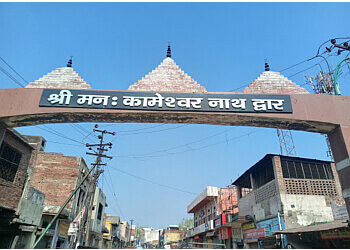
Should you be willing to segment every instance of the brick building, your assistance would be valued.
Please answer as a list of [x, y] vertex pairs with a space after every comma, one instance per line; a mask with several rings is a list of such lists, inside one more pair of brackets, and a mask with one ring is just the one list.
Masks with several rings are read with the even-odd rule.
[[[30, 160], [30, 175], [29, 184], [45, 194], [44, 207], [39, 229], [38, 236], [40, 236], [42, 231], [47, 227], [54, 215], [56, 215], [60, 208], [88, 171], [85, 161], [82, 157], [65, 156], [60, 153], [54, 153], [44, 152], [46, 142], [44, 138], [40, 136], [24, 136], [35, 149]], [[69, 243], [69, 237], [67, 233], [69, 224], [78, 214], [81, 210], [83, 206], [82, 202], [90, 181], [89, 177], [76, 193], [61, 214], [58, 219], [51, 227], [39, 243], [36, 248], [53, 248], [67, 246]]]
[[332, 162], [302, 158], [268, 154], [243, 174], [233, 183], [237, 188], [239, 214], [253, 221], [242, 226], [244, 238], [244, 243], [253, 247], [258, 247], [258, 243], [263, 245], [274, 246], [278, 245], [286, 246], [288, 240], [285, 236], [276, 241], [273, 231], [302, 227], [315, 223], [331, 222], [335, 220], [347, 218], [347, 212], [342, 195], [337, 172]]
[[35, 233], [39, 225], [43, 208], [43, 201], [45, 196], [43, 193], [29, 185], [28, 180], [29, 172], [29, 163], [33, 148], [25, 139], [23, 136], [13, 129], [0, 127], [0, 248], [30, 248], [35, 238]]

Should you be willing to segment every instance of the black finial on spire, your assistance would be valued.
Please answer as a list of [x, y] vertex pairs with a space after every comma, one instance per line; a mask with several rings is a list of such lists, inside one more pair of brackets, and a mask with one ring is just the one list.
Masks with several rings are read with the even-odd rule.
[[270, 71], [270, 68], [268, 62], [267, 64], [267, 59], [265, 59], [265, 71]]
[[168, 42], [167, 56], [168, 57], [172, 58], [171, 57], [171, 51], [170, 42]]
[[72, 67], [72, 56], [71, 56], [67, 64], [67, 67]]

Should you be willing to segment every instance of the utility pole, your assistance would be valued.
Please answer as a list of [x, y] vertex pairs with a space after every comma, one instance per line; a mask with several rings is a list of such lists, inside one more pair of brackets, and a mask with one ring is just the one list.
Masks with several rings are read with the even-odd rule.
[[133, 222], [135, 220], [131, 219], [130, 222], [131, 220], [131, 226], [129, 232], [130, 232], [129, 235], [129, 245], [131, 248], [131, 237]]
[[[330, 72], [323, 72], [321, 66], [320, 68], [320, 72], [316, 78], [305, 76], [306, 80], [306, 83], [311, 85], [315, 94], [323, 94], [332, 95], [336, 94], [335, 89], [336, 89], [333, 83], [333, 81]], [[327, 134], [325, 135], [327, 147], [327, 151], [326, 152], [328, 158], [329, 156], [333, 162], [333, 158], [332, 151], [330, 145], [329, 139]], [[316, 81], [316, 84], [313, 82]]]
[[[84, 229], [86, 228], [85, 232], [84, 237], [85, 246], [88, 246], [89, 236], [91, 223], [92, 209], [94, 201], [94, 197], [99, 175], [105, 171], [100, 169], [100, 166], [106, 166], [106, 163], [101, 163], [103, 158], [107, 158], [111, 159], [113, 158], [103, 153], [109, 149], [105, 149], [106, 145], [110, 148], [112, 147], [112, 143], [103, 143], [104, 134], [108, 134], [115, 135], [115, 132], [109, 132], [105, 130], [97, 130], [98, 126], [97, 123], [94, 127], [93, 131], [102, 133], [97, 137], [101, 141], [97, 144], [85, 144], [91, 151], [93, 147], [97, 147], [97, 152], [91, 153], [87, 152], [86, 154], [96, 156], [96, 159], [94, 165], [96, 169], [93, 175], [93, 179], [89, 186], [84, 198], [83, 204], [86, 204], [86, 209], [80, 225], [79, 226], [79, 230], [77, 238], [77, 244], [80, 244], [81, 238], [82, 238]], [[71, 248], [75, 244], [71, 244]]]

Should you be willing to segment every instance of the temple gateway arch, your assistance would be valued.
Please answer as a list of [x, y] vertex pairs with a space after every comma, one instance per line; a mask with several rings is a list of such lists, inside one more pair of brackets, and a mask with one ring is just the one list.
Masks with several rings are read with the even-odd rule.
[[277, 72], [265, 71], [253, 82], [241, 92], [209, 92], [181, 70], [171, 57], [167, 57], [157, 68], [134, 84], [130, 86], [128, 90], [93, 90], [90, 85], [83, 80], [73, 68], [69, 67], [59, 68], [44, 76], [38, 80], [29, 84], [24, 88], [0, 89], [0, 145], [2, 141], [2, 135], [6, 127], [17, 127], [53, 123], [103, 122], [166, 123], [209, 124], [237, 126], [246, 126], [275, 128], [313, 132], [328, 134], [348, 213], [350, 208], [350, 96], [310, 94], [307, 90], [295, 84]]

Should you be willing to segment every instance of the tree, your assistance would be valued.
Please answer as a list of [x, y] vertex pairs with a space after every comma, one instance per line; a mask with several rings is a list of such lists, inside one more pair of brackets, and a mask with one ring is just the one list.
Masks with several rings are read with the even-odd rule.
[[138, 240], [142, 240], [140, 241], [144, 240], [143, 237], [143, 231], [141, 226], [137, 225], [135, 229], [135, 238]]
[[183, 218], [179, 224], [179, 229], [182, 230], [188, 230], [189, 228], [193, 228], [194, 226], [194, 219], [192, 218]]

